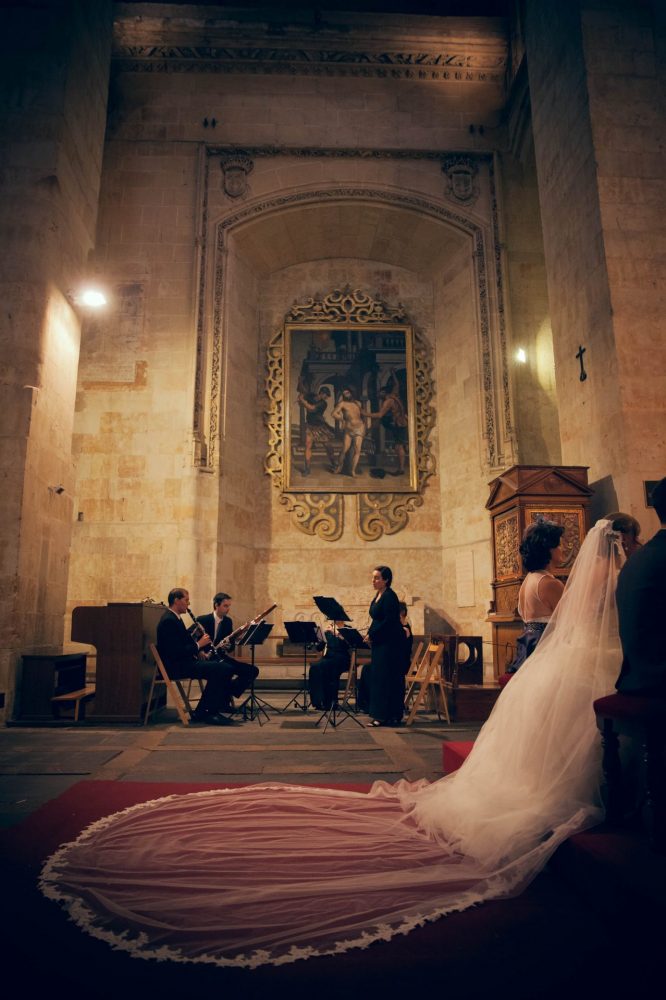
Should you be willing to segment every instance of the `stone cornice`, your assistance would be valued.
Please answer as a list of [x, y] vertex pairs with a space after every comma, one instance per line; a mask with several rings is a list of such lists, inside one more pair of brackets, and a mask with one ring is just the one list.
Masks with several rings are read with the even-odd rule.
[[316, 23], [305, 11], [271, 12], [254, 12], [229, 8], [142, 4], [117, 4], [114, 28], [113, 60], [119, 68], [137, 72], [214, 72], [366, 77], [499, 86], [504, 84], [508, 55], [507, 29], [502, 18], [438, 18], [325, 12]]
[[[443, 161], [449, 156], [459, 154], [483, 162], [492, 162], [492, 153], [487, 151], [426, 149], [354, 147], [297, 146], [265, 144], [263, 145], [243, 145], [242, 153], [254, 158], [263, 157], [284, 156], [302, 158], [345, 158], [422, 160]], [[208, 156], [223, 156], [239, 152], [239, 147], [232, 144], [207, 145], [205, 151]]]

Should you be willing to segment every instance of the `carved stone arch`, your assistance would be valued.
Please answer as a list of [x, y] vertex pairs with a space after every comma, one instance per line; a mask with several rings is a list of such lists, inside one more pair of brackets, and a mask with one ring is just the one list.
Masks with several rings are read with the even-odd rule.
[[[207, 195], [203, 200], [200, 239], [199, 297], [197, 313], [197, 360], [193, 426], [195, 445], [195, 464], [213, 471], [219, 464], [218, 443], [220, 423], [224, 322], [225, 250], [228, 237], [236, 228], [270, 213], [278, 213], [300, 205], [326, 204], [338, 200], [355, 200], [387, 205], [425, 214], [457, 229], [468, 236], [472, 246], [478, 320], [478, 340], [481, 363], [480, 388], [486, 470], [492, 472], [513, 461], [513, 420], [510, 390], [497, 200], [494, 188], [494, 172], [490, 164], [492, 226], [484, 227], [474, 218], [432, 198], [417, 193], [383, 188], [330, 186], [291, 192], [246, 202], [211, 224], [208, 219]], [[202, 190], [207, 191], [207, 166]], [[207, 237], [209, 230], [213, 238], [209, 247]]]

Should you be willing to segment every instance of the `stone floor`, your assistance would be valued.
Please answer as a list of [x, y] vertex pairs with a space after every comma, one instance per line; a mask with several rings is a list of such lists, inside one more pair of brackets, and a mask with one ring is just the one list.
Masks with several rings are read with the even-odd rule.
[[211, 782], [255, 783], [275, 780], [302, 784], [394, 782], [400, 778], [435, 780], [442, 776], [442, 741], [474, 739], [482, 723], [444, 723], [434, 715], [420, 714], [411, 726], [368, 729], [367, 716], [339, 717], [337, 727], [326, 726], [319, 711], [288, 705], [289, 694], [282, 692], [261, 692], [269, 704], [268, 719], [262, 716], [228, 727], [199, 726], [183, 727], [173, 710], [165, 708], [149, 726], [84, 724], [38, 727], [10, 726], [0, 729], [0, 827], [12, 826], [80, 780]]

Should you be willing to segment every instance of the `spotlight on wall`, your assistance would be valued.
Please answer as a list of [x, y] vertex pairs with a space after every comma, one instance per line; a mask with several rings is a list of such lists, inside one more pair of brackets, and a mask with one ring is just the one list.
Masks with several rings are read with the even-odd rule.
[[80, 305], [95, 309], [103, 307], [107, 304], [107, 297], [99, 288], [89, 287], [82, 290], [77, 298]]
[[101, 288], [90, 285], [74, 290], [68, 291], [67, 296], [72, 305], [85, 309], [92, 310], [96, 310], [102, 308], [108, 304], [108, 298], [105, 292]]
[[524, 364], [527, 360], [527, 354], [525, 350], [521, 347], [516, 350], [515, 356], [515, 360], [519, 363]]

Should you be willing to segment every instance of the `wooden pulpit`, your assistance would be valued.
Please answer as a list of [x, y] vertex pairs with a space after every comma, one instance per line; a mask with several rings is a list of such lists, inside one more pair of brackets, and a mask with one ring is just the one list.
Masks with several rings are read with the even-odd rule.
[[515, 656], [515, 640], [523, 629], [523, 623], [517, 612], [518, 593], [524, 576], [519, 548], [525, 529], [540, 516], [564, 526], [562, 548], [564, 557], [563, 564], [556, 574], [565, 583], [589, 526], [589, 505], [593, 491], [587, 483], [587, 467], [571, 466], [513, 466], [490, 483], [490, 492], [486, 507], [491, 512], [493, 564], [493, 598], [487, 620], [492, 624], [493, 663], [495, 677], [502, 675]]

